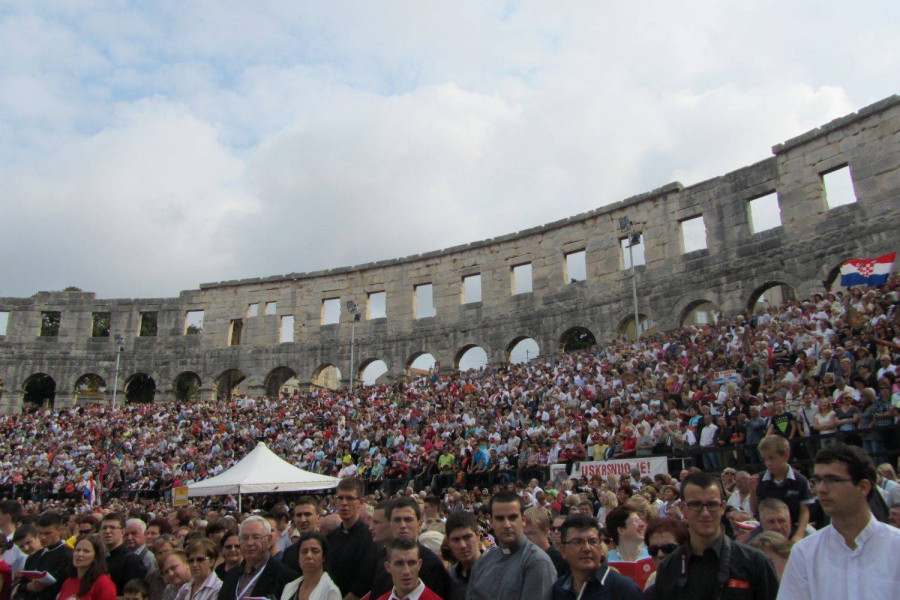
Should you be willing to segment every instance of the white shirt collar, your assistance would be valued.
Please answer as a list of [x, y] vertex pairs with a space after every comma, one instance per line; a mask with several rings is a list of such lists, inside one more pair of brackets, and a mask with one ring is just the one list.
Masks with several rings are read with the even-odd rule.
[[396, 592], [396, 588], [392, 589], [391, 595], [389, 600], [419, 600], [420, 596], [421, 596], [425, 589], [425, 585], [420, 578], [419, 581], [418, 586], [411, 592], [407, 595], [403, 597], [398, 596]]

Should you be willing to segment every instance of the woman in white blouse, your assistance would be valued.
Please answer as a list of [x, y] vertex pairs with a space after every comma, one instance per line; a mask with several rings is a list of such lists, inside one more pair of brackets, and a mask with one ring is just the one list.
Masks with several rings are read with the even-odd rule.
[[[309, 532], [302, 535], [299, 540], [299, 567], [303, 575], [298, 579], [287, 584], [282, 593], [281, 600], [343, 600], [340, 591], [328, 574], [323, 571], [327, 554], [327, 543], [323, 535], [317, 532]], [[293, 569], [295, 565], [287, 565]]]

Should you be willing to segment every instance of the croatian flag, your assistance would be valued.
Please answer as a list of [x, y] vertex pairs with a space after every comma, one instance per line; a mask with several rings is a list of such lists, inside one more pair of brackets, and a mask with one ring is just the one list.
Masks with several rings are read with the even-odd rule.
[[95, 506], [98, 502], [98, 497], [95, 482], [93, 475], [92, 474], [89, 478], [84, 490], [84, 496], [89, 502], [90, 506]]
[[840, 266], [841, 278], [841, 286], [845, 287], [859, 285], [879, 286], [886, 283], [891, 272], [895, 258], [895, 252], [872, 259], [852, 259], [845, 262]]

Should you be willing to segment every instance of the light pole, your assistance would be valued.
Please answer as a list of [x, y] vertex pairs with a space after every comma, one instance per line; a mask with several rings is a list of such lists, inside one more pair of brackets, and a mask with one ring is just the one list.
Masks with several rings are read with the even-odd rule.
[[635, 327], [635, 342], [640, 338], [640, 327], [636, 286], [636, 275], [633, 254], [633, 247], [640, 243], [641, 234], [634, 231], [634, 223], [626, 216], [619, 219], [620, 230], [627, 234], [632, 287], [633, 304]]
[[354, 368], [355, 326], [356, 322], [360, 321], [361, 315], [357, 311], [357, 306], [354, 301], [350, 300], [346, 304], [349, 314], [350, 312], [352, 318], [351, 323], [351, 344], [350, 367], [350, 392], [352, 395], [354, 388]]
[[116, 362], [112, 403], [112, 411], [114, 412], [116, 408], [118, 381], [120, 358], [121, 353], [124, 349], [124, 340], [122, 336], [118, 334], [115, 334], [115, 342], [117, 347], [116, 358]]

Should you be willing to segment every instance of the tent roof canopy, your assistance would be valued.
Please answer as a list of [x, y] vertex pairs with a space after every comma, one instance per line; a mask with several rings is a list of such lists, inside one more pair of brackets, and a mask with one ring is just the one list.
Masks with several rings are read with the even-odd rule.
[[188, 485], [188, 497], [275, 492], [309, 491], [335, 488], [340, 480], [334, 477], [309, 472], [294, 466], [271, 451], [262, 441], [250, 453], [229, 469], [214, 477]]

